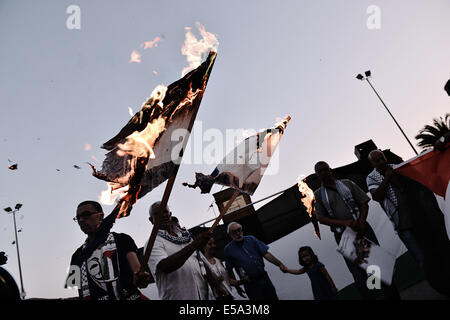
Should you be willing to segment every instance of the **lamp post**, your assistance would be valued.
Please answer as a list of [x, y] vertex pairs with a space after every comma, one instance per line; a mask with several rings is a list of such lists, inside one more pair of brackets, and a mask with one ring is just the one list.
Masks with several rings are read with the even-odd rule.
[[22, 274], [20, 257], [19, 252], [19, 246], [17, 232], [16, 222], [16, 218], [15, 213], [20, 210], [21, 206], [23, 205], [19, 203], [15, 205], [15, 209], [14, 210], [9, 207], [8, 207], [3, 210], [9, 213], [12, 212], [13, 214], [14, 227], [15, 235], [15, 241], [17, 253], [19, 270], [21, 286], [21, 295], [22, 299], [24, 299], [26, 295], [25, 290], [24, 292], [23, 279]]
[[369, 70], [365, 72], [365, 76], [361, 75], [363, 74], [359, 74], [355, 77], [360, 81], [366, 80], [377, 96], [387, 111], [394, 121], [405, 138], [413, 150], [416, 155], [418, 155], [418, 153], [404, 132], [386, 105], [382, 99], [369, 80], [371, 76], [371, 71]]

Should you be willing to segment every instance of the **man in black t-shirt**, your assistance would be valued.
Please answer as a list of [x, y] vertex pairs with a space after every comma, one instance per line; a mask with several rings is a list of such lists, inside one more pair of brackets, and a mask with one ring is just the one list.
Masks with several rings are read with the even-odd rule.
[[91, 250], [86, 248], [95, 241], [99, 241], [97, 232], [102, 222], [104, 214], [101, 206], [98, 202], [92, 201], [84, 201], [78, 205], [76, 216], [74, 220], [78, 222], [80, 228], [88, 237], [84, 244], [76, 250], [71, 259], [71, 270], [79, 270], [73, 274], [78, 275], [77, 281], [80, 299], [101, 300], [137, 300], [145, 298], [141, 294], [137, 288], [145, 288], [148, 284], [148, 273], [139, 273], [140, 263], [137, 257], [137, 246], [131, 237], [126, 234], [120, 233], [108, 232], [95, 248]]

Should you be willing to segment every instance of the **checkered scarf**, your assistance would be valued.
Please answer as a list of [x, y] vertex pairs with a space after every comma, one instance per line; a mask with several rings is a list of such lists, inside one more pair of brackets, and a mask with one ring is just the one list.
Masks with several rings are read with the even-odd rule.
[[[344, 183], [339, 180], [335, 180], [336, 189], [338, 193], [348, 208], [352, 215], [355, 221], [357, 220], [360, 214], [358, 205], [354, 200], [351, 191]], [[322, 183], [320, 190], [323, 205], [324, 205], [330, 217], [334, 217], [335, 216], [331, 208], [325, 186]], [[343, 228], [339, 227], [335, 227], [337, 232], [341, 232]]]
[[[383, 209], [386, 213], [391, 221], [393, 222], [395, 227], [399, 226], [398, 225], [398, 200], [393, 188], [392, 188], [391, 184], [388, 184], [386, 196], [380, 203]], [[368, 186], [369, 190], [374, 187], [378, 188], [383, 181], [384, 177], [378, 170], [374, 169], [368, 176], [366, 181]], [[389, 166], [393, 166], [389, 164]]]
[[192, 236], [190, 232], [186, 230], [181, 229], [177, 227], [177, 231], [181, 233], [181, 235], [179, 236], [174, 236], [170, 235], [167, 231], [159, 230], [158, 231], [158, 235], [167, 240], [173, 243], [178, 244], [184, 244], [188, 243], [192, 240]]

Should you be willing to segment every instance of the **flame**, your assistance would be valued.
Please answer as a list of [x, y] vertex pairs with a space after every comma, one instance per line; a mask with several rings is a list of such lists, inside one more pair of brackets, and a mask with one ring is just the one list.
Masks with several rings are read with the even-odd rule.
[[304, 206], [305, 206], [310, 217], [312, 217], [313, 206], [313, 202], [315, 198], [313, 190], [309, 188], [309, 187], [306, 183], [304, 178], [303, 180], [299, 180], [298, 183], [299, 192], [304, 196], [301, 200]]
[[112, 191], [112, 187], [110, 183], [107, 183], [107, 189], [102, 191], [101, 192], [100, 197], [99, 195], [98, 200], [101, 204], [108, 205], [112, 205], [116, 202], [115, 201], [121, 198], [126, 195], [126, 193], [128, 190], [128, 186], [123, 187]]
[[185, 98], [179, 104], [174, 111], [172, 115], [169, 119], [169, 121], [172, 121], [173, 114], [174, 116], [178, 110], [182, 108], [187, 104], [192, 104], [193, 101], [202, 90], [199, 87], [194, 93], [192, 90], [192, 82], [190, 85], [190, 88]]
[[136, 63], [140, 63], [141, 61], [141, 55], [138, 51], [134, 50], [133, 50], [132, 54], [131, 52], [129, 63], [135, 62]]
[[155, 157], [153, 150], [153, 147], [157, 138], [158, 138], [161, 132], [165, 130], [165, 118], [160, 117], [147, 124], [146, 128], [140, 132], [138, 131], [133, 132], [132, 134], [128, 136], [126, 142], [122, 144], [118, 144], [118, 148], [117, 153], [120, 156], [130, 155], [138, 157], [148, 157], [153, 160]]
[[190, 27], [185, 27], [186, 32], [185, 36], [185, 40], [183, 45], [181, 49], [181, 53], [186, 56], [189, 66], [184, 68], [182, 71], [182, 77], [190, 71], [198, 67], [206, 57], [209, 51], [217, 51], [219, 43], [217, 39], [216, 35], [206, 31], [204, 26], [203, 26], [197, 21], [196, 25], [203, 39], [199, 40], [192, 34]]
[[86, 151], [88, 151], [92, 149], [91, 145], [89, 144], [85, 144], [84, 149]]
[[[164, 131], [166, 122], [164, 118], [160, 116], [159, 118], [155, 119], [150, 123], [148, 123], [145, 129], [141, 131], [136, 131], [129, 135], [124, 143], [118, 144], [117, 155], [122, 156], [129, 155], [139, 157], [148, 157], [151, 159], [155, 158], [153, 147], [157, 138], [159, 137], [160, 133]], [[158, 85], [152, 92], [151, 96], [144, 105], [156, 105], [163, 109], [163, 102], [167, 89], [167, 87], [163, 85]], [[133, 116], [132, 112], [129, 113]]]
[[141, 44], [141, 48], [142, 46], [144, 50], [145, 50], [149, 48], [156, 47], [158, 46], [158, 42], [162, 40], [161, 39], [160, 37], [156, 37], [151, 41], [145, 41], [145, 42]]

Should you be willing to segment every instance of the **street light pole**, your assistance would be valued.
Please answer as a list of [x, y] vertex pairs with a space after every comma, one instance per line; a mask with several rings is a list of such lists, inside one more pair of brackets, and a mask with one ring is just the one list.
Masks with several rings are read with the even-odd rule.
[[357, 75], [357, 79], [362, 80], [366, 80], [377, 96], [391, 117], [411, 147], [416, 155], [418, 155], [418, 153], [398, 123], [384, 102], [374, 87], [369, 80], [371, 73], [370, 71], [366, 71], [366, 74], [365, 72], [366, 77], [365, 77], [360, 74]]
[[21, 293], [22, 299], [24, 299], [26, 294], [24, 290], [22, 273], [21, 266], [20, 256], [19, 251], [19, 246], [17, 232], [16, 222], [16, 218], [15, 213], [20, 209], [14, 209], [13, 212], [14, 229], [15, 233], [16, 248], [17, 252], [18, 262], [20, 278], [21, 286]]
[[18, 203], [17, 203], [14, 210], [9, 207], [3, 209], [8, 213], [12, 212], [13, 216], [14, 227], [15, 235], [15, 241], [17, 253], [18, 262], [20, 278], [21, 286], [21, 298], [24, 299], [26, 295], [23, 284], [23, 280], [21, 266], [20, 256], [19, 251], [19, 247], [16, 222], [16, 217], [15, 215], [18, 210], [22, 207], [22, 204]]

